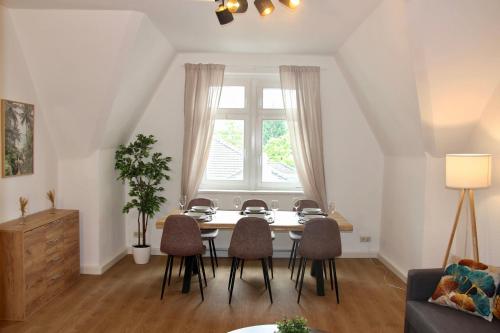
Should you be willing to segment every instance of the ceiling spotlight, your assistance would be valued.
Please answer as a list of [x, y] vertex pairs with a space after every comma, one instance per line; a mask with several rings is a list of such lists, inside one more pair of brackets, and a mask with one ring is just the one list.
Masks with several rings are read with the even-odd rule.
[[255, 0], [254, 3], [261, 16], [265, 16], [270, 14], [274, 9], [275, 8], [271, 1], [272, 0]]
[[223, 25], [224, 25], [233, 21], [233, 16], [232, 14], [224, 4], [224, 1], [222, 1], [222, 5], [221, 3], [216, 11], [216, 14], [220, 24]]
[[279, 0], [281, 3], [288, 7], [292, 9], [294, 9], [300, 4], [300, 0]]
[[232, 13], [236, 13], [238, 10], [240, 6], [240, 4], [238, 0], [227, 0], [227, 2], [226, 6], [228, 10]]
[[238, 0], [239, 6], [238, 11], [237, 9], [236, 13], [242, 13], [246, 12], [248, 8], [248, 4], [247, 0]]

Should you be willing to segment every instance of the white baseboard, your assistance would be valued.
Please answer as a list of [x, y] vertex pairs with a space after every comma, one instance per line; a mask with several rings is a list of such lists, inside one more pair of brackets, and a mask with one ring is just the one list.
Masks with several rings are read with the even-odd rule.
[[400, 268], [385, 256], [379, 253], [378, 256], [379, 261], [385, 266], [400, 279], [405, 283], [407, 282], [407, 272], [406, 272]]
[[125, 256], [128, 254], [128, 249], [123, 249], [125, 250], [120, 251], [117, 255], [112, 258], [106, 263], [102, 265], [82, 265], [80, 266], [80, 270], [81, 274], [96, 275], [101, 275], [103, 274], [109, 269], [113, 266]]

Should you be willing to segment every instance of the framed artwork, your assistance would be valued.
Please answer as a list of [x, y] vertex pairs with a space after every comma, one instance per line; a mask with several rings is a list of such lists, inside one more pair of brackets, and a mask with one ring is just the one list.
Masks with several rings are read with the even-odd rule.
[[25, 103], [6, 100], [1, 100], [1, 128], [2, 158], [2, 177], [11, 177], [16, 176], [29, 175], [34, 173], [34, 105]]

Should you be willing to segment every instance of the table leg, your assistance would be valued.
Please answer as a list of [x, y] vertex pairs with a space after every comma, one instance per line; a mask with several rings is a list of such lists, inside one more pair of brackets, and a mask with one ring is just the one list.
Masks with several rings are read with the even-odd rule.
[[182, 293], [189, 293], [190, 289], [192, 275], [195, 275], [199, 273], [197, 265], [195, 263], [195, 258], [194, 256], [190, 256], [185, 258], [185, 269], [183, 281]]
[[316, 285], [317, 295], [319, 296], [323, 296], [325, 295], [324, 286], [324, 281], [323, 270], [324, 272], [323, 265], [323, 261], [321, 260], [313, 260], [313, 261], [311, 269], [311, 276], [315, 277], [316, 279]]

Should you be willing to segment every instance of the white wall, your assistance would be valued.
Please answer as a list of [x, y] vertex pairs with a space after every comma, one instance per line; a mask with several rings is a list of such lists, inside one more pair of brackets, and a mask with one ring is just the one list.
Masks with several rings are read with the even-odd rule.
[[0, 223], [19, 216], [18, 201], [19, 196], [26, 196], [29, 200], [28, 212], [34, 212], [49, 208], [50, 204], [46, 198], [46, 192], [57, 187], [57, 173], [58, 169], [57, 156], [52, 144], [46, 125], [46, 111], [40, 104], [27, 66], [9, 10], [0, 5], [0, 98], [30, 103], [35, 105], [35, 138], [34, 175], [8, 178], [0, 178]]
[[[354, 226], [353, 234], [342, 234], [344, 252], [353, 255], [375, 255], [378, 250], [382, 194], [383, 156], [378, 144], [362, 114], [333, 57], [317, 56], [263, 55], [231, 54], [208, 54], [190, 53], [177, 55], [130, 139], [139, 133], [155, 135], [158, 140], [157, 149], [172, 158], [171, 180], [166, 185], [165, 195], [168, 200], [158, 217], [163, 215], [176, 206], [180, 191], [180, 185], [182, 154], [183, 126], [184, 63], [221, 63], [227, 65], [227, 72], [264, 72], [277, 74], [278, 66], [282, 64], [309, 65], [321, 66], [322, 107], [324, 126], [324, 141], [326, 177], [329, 199], [336, 201], [338, 209]], [[267, 200], [279, 198], [281, 207], [291, 206], [292, 195], [251, 195], [243, 193], [242, 198], [261, 196]], [[136, 216], [132, 214], [128, 218], [127, 240], [129, 245], [134, 243], [135, 220]], [[290, 242], [285, 235], [280, 235], [274, 245], [276, 250], [290, 250]], [[221, 208], [230, 208], [233, 194], [215, 195], [211, 193], [205, 196], [221, 198]], [[158, 249], [161, 232], [152, 226], [150, 230], [153, 247]], [[216, 242], [217, 249], [227, 249], [229, 235], [221, 235]], [[372, 242], [361, 244], [359, 240], [360, 233], [372, 237]]]

